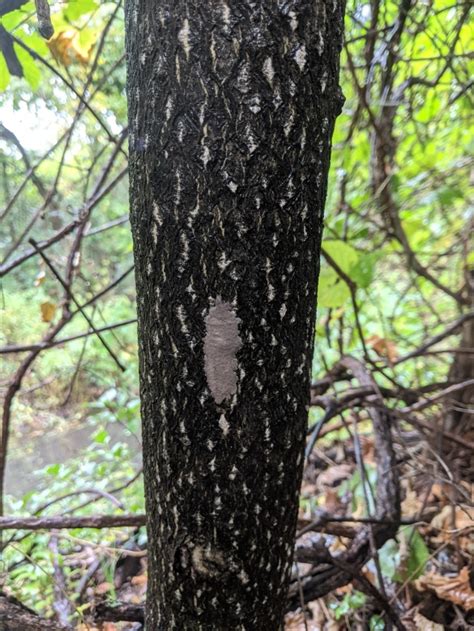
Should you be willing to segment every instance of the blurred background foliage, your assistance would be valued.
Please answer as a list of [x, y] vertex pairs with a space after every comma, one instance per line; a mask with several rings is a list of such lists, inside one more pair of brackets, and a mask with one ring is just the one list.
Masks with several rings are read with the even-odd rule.
[[[132, 246], [128, 222], [124, 29], [122, 4], [81, 0], [52, 4], [53, 37], [45, 42], [37, 32], [34, 2], [10, 2], [19, 8], [0, 16], [0, 126], [1, 358], [0, 379], [4, 397], [3, 453], [7, 453], [5, 514], [81, 514], [144, 511], [140, 473], [140, 438]], [[428, 392], [439, 400], [423, 409], [421, 438], [432, 446], [440, 427], [473, 438], [463, 401], [447, 402], [443, 389], [472, 378], [472, 327], [474, 254], [472, 244], [473, 215], [468, 192], [472, 176], [472, 31], [468, 3], [445, 0], [358, 2], [348, 0], [341, 80], [346, 101], [334, 134], [319, 290], [313, 380], [318, 385], [345, 354], [357, 357], [369, 368], [379, 387], [402, 393], [388, 401], [391, 409], [406, 410], [408, 391], [416, 402]], [[2, 586], [47, 615], [54, 613], [54, 580], [49, 533], [6, 532], [9, 542], [2, 559]], [[80, 554], [102, 555], [103, 582], [113, 586], [108, 549], [127, 536], [121, 531], [78, 530], [60, 537], [66, 582], [72, 594], [87, 564]], [[437, 457], [427, 463], [432, 485], [447, 478], [468, 493], [462, 449], [443, 448], [438, 439]], [[383, 574], [389, 582], [416, 579], [431, 553], [419, 534], [409, 537], [416, 572], [405, 572], [391, 564], [393, 549], [381, 554]], [[335, 621], [346, 624], [366, 606], [365, 594], [356, 591], [331, 597], [330, 606]], [[88, 335], [56, 345], [56, 341], [90, 333], [90, 324], [70, 300], [71, 291], [97, 329], [112, 327], [101, 334], [126, 370], [122, 371], [96, 334]], [[349, 497], [355, 512], [362, 482], [360, 471], [350, 468], [338, 495]], [[314, 491], [302, 496], [302, 511], [310, 514], [329, 501], [326, 494]], [[351, 437], [344, 427], [326, 432], [318, 444], [321, 451]], [[69, 285], [69, 295], [28, 240], [39, 242], [53, 266]], [[83, 595], [72, 600], [79, 614], [89, 606]], [[323, 413], [317, 403], [310, 410], [310, 423], [316, 423]], [[412, 478], [418, 477], [417, 451], [410, 453]], [[338, 421], [351, 420], [352, 408], [342, 410]], [[359, 430], [370, 436], [370, 424], [362, 418]], [[378, 617], [372, 614], [370, 628], [378, 628]], [[403, 488], [406, 499], [415, 484]]]

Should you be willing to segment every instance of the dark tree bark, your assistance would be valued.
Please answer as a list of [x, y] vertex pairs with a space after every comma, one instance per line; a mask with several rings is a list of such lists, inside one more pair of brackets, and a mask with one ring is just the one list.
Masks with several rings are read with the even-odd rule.
[[145, 479], [149, 542], [149, 588], [147, 600], [147, 630], [242, 629], [275, 631], [281, 627], [292, 558], [306, 426], [320, 245], [332, 129], [342, 102], [338, 81], [343, 15], [343, 0], [127, 0], [126, 9], [130, 143], [131, 217], [136, 265]]
[[71, 626], [64, 626], [51, 620], [47, 620], [41, 617], [14, 598], [0, 592], [0, 631], [72, 631]]
[[[450, 397], [446, 402], [443, 418], [443, 429], [462, 436], [469, 441], [474, 441], [474, 426], [471, 409], [474, 401], [474, 385], [471, 384]], [[454, 354], [453, 362], [448, 374], [448, 381], [455, 383], [467, 382], [472, 379], [474, 374], [473, 361], [471, 352], [474, 347], [474, 319], [471, 318], [464, 322], [461, 331], [461, 337], [459, 345], [459, 352]], [[438, 450], [450, 462], [451, 468], [455, 473], [456, 479], [474, 481], [474, 454], [472, 450], [466, 449], [443, 442], [441, 432], [438, 436]], [[465, 287], [466, 301], [474, 311], [474, 270], [466, 270], [465, 277]]]

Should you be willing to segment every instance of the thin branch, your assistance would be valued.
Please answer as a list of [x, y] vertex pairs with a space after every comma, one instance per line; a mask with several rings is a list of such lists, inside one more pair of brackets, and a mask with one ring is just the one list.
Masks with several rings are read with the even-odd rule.
[[65, 338], [48, 342], [42, 342], [28, 345], [8, 346], [0, 348], [0, 354], [8, 354], [25, 352], [30, 351], [40, 351], [59, 346], [80, 339], [94, 335], [98, 332], [101, 333], [132, 324], [136, 323], [138, 321], [135, 318], [91, 330]]
[[99, 529], [119, 527], [140, 527], [146, 524], [146, 518], [144, 514], [129, 515], [115, 515], [83, 516], [25, 517], [0, 517], [0, 531], [12, 529], [15, 530], [22, 529], [31, 531], [84, 528]]
[[78, 301], [72, 292], [69, 285], [65, 282], [52, 264], [48, 257], [44, 253], [33, 238], [28, 241], [35, 249], [41, 257], [77, 308], [80, 313], [86, 320], [91, 328], [115, 362], [120, 369], [125, 373], [126, 367], [122, 365], [115, 353], [101, 334], [96, 328], [92, 321]]

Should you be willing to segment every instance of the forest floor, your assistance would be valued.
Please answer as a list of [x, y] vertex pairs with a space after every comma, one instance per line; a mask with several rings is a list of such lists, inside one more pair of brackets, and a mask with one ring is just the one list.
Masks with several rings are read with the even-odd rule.
[[[353, 578], [329, 593], [286, 614], [285, 631], [331, 631], [398, 628], [424, 631], [474, 629], [474, 566], [472, 561], [474, 550], [474, 528], [473, 487], [470, 480], [455, 480], [448, 475], [449, 470], [432, 447], [406, 431], [395, 444], [401, 484], [401, 517], [397, 534], [378, 549], [374, 549]], [[378, 467], [373, 433], [363, 423], [357, 430], [359, 453], [347, 435], [349, 428], [326, 432], [312, 451], [306, 466], [302, 487], [297, 550], [317, 547], [323, 540], [331, 554], [344, 553], [359, 535], [361, 527], [371, 527], [375, 507], [374, 498], [377, 485]], [[88, 577], [84, 594], [90, 611], [105, 600], [133, 605], [143, 604], [146, 590], [146, 556], [120, 557], [115, 566], [112, 579], [107, 579], [100, 568], [92, 571], [99, 559], [96, 550], [90, 547], [87, 560], [83, 549], [84, 575]], [[102, 622], [96, 629], [102, 631], [141, 628], [135, 623]], [[297, 563], [293, 573], [301, 583], [314, 571], [314, 564]], [[141, 551], [138, 541], [132, 539], [121, 545]], [[396, 618], [392, 628], [384, 616], [390, 609]]]
[[[396, 537], [387, 541], [362, 568], [363, 578], [377, 589], [382, 598], [379, 602], [362, 583], [354, 580], [286, 617], [286, 631], [341, 631], [345, 629], [385, 629], [387, 624], [383, 619], [383, 600], [393, 607], [401, 625], [408, 630], [439, 631], [446, 629], [474, 629], [474, 516], [472, 479], [454, 480], [434, 449], [414, 436], [404, 435], [413, 446], [403, 454], [401, 444], [396, 445], [398, 460], [402, 462], [400, 474], [401, 494], [401, 519]], [[329, 438], [332, 444], [320, 445], [314, 450], [306, 469], [302, 486], [300, 524], [313, 524], [318, 513], [328, 514], [337, 519], [350, 515], [351, 521], [334, 521], [307, 533], [296, 543], [306, 545], [317, 543], [323, 537], [332, 552], [344, 551], [356, 535], [358, 529], [374, 508], [371, 504], [376, 484], [377, 468], [373, 433], [360, 431], [359, 436], [366, 476], [366, 492], [351, 441]], [[300, 578], [312, 567], [299, 564]]]
[[[335, 416], [324, 424], [314, 423], [309, 431], [306, 463], [301, 490], [295, 560], [291, 584], [289, 612], [285, 620], [285, 631], [309, 631], [376, 630], [390, 628], [386, 620], [392, 616], [392, 625], [401, 629], [427, 631], [474, 629], [474, 489], [471, 464], [473, 455], [461, 445], [472, 438], [468, 433], [458, 437], [458, 446], [450, 449], [405, 423], [398, 423], [387, 444], [383, 445], [369, 416]], [[74, 627], [79, 631], [134, 631], [142, 628], [140, 622], [118, 622], [109, 619], [110, 610], [123, 605], [128, 612], [135, 607], [143, 613], [147, 585], [146, 540], [143, 527], [132, 533], [125, 531], [98, 532], [95, 539], [85, 530], [72, 531], [66, 539], [51, 537], [48, 544], [53, 560], [58, 542], [70, 544], [60, 551], [61, 563], [53, 563], [51, 595], [44, 601], [46, 617], [83, 620]], [[13, 436], [8, 482], [17, 497], [40, 480], [32, 470], [51, 462], [68, 467], [75, 456], [85, 467], [94, 454], [98, 465], [122, 443], [129, 449], [122, 456], [130, 460], [130, 478], [139, 474], [137, 434], [111, 419], [126, 409], [133, 419], [138, 412], [134, 401], [115, 409], [106, 396], [96, 416], [84, 414], [84, 408], [68, 409], [69, 422], [61, 421], [61, 411], [26, 416], [22, 431]], [[322, 545], [334, 559], [341, 559], [368, 533], [371, 544], [368, 551], [353, 558], [353, 573], [318, 597], [306, 597], [307, 582], [324, 571], [325, 565], [316, 556]], [[400, 517], [395, 512], [381, 452], [392, 449], [400, 495]], [[65, 491], [77, 484], [76, 495], [83, 492], [73, 467], [64, 479]], [[385, 520], [396, 520], [394, 535], [382, 535], [377, 530]], [[130, 508], [130, 498], [103, 492], [108, 497]], [[36, 592], [31, 582], [34, 609], [41, 610]], [[33, 548], [44, 545], [43, 539], [33, 540]], [[40, 562], [27, 555], [27, 559], [40, 569]], [[123, 470], [123, 458], [119, 453], [118, 470]], [[91, 439], [101, 450], [90, 450]], [[89, 499], [90, 510], [101, 512]], [[141, 485], [134, 490], [135, 495], [142, 495]], [[104, 480], [104, 489], [110, 488], [110, 480]], [[48, 481], [43, 469], [42, 485]], [[13, 594], [20, 582], [15, 578]], [[24, 409], [28, 410], [28, 401], [23, 399]], [[61, 486], [52, 495], [61, 495]]]

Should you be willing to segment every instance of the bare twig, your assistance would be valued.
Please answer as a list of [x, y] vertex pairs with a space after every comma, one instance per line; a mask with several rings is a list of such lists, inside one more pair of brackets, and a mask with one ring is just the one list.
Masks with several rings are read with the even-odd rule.
[[59, 282], [78, 310], [86, 320], [92, 330], [101, 342], [104, 347], [120, 369], [125, 372], [126, 367], [122, 365], [120, 361], [113, 350], [112, 350], [107, 342], [96, 328], [92, 321], [72, 292], [69, 285], [64, 281], [44, 252], [43, 252], [34, 239], [30, 239], [29, 242], [39, 254], [55, 277]]
[[98, 529], [120, 527], [139, 527], [145, 525], [145, 515], [138, 514], [136, 515], [105, 515], [81, 517], [73, 516], [37, 517], [0, 517], [0, 530], [17, 529], [23, 529], [32, 531], [41, 530], [87, 528]]

